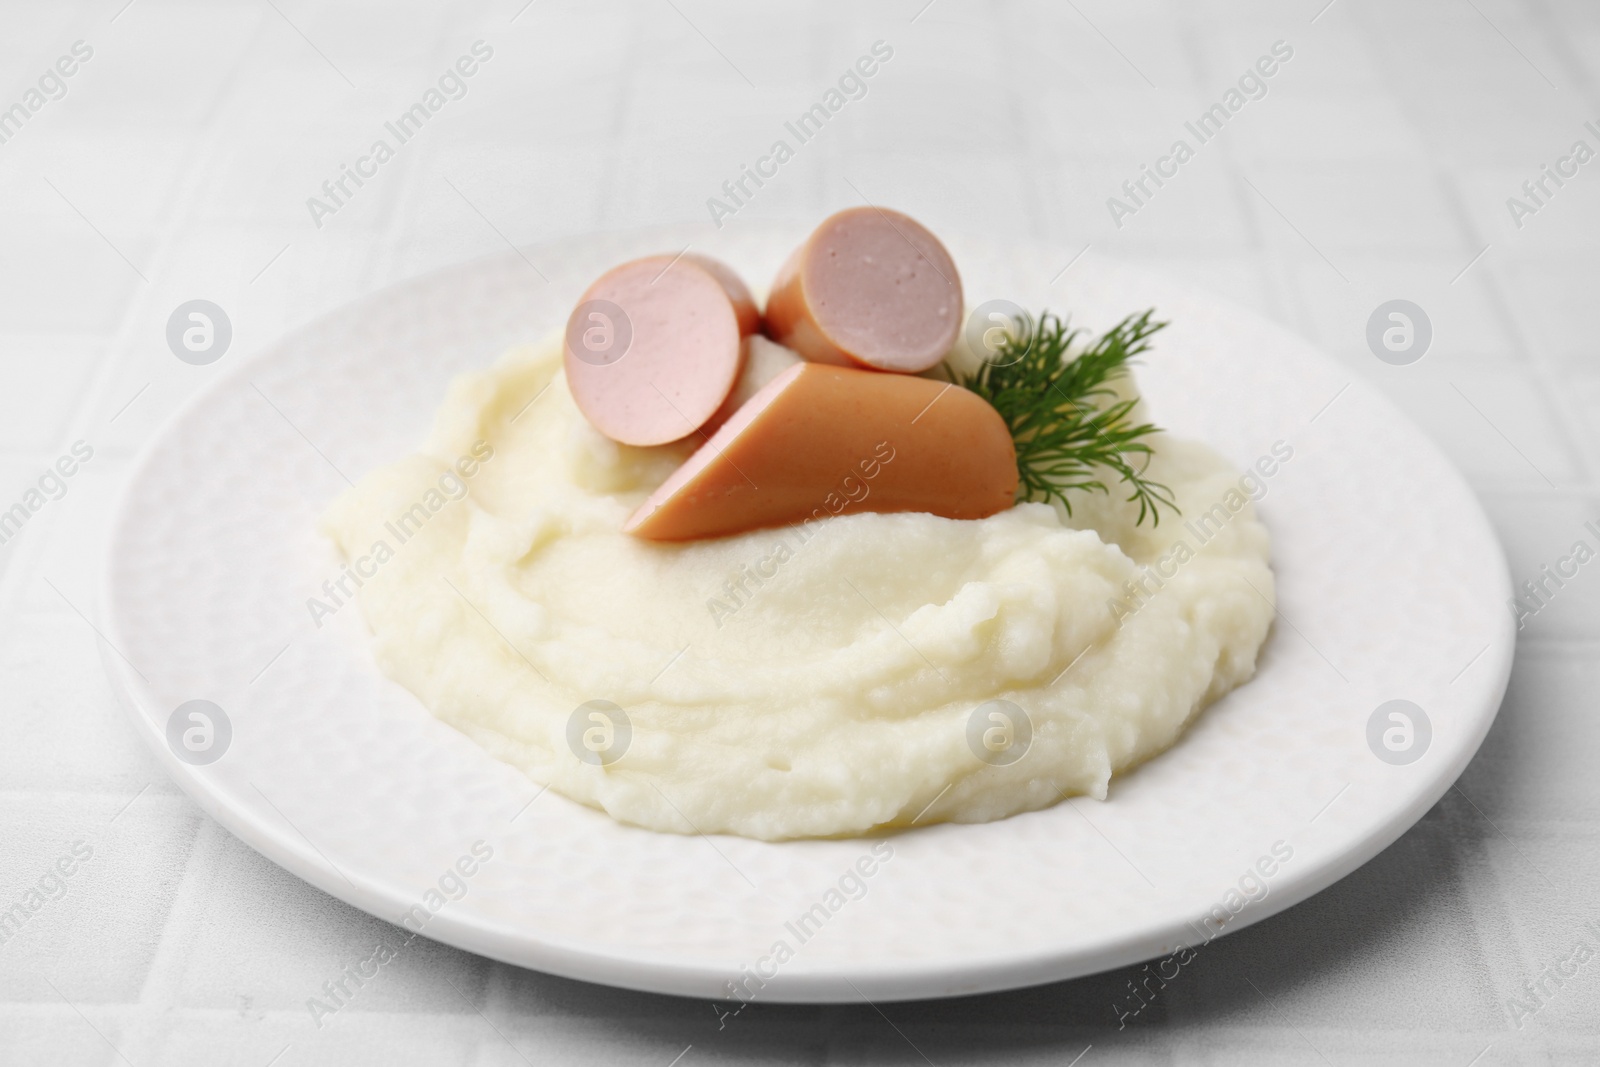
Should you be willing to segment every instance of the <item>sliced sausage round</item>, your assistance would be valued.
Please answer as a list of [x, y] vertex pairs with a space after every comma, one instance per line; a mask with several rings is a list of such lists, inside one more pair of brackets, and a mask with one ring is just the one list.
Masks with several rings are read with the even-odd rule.
[[[630, 261], [608, 271], [590, 286], [568, 319], [564, 363], [568, 386], [579, 409], [598, 430], [618, 442], [639, 446], [658, 445], [683, 438], [700, 429], [725, 401], [742, 371], [741, 318], [747, 318], [723, 278], [692, 258], [661, 255]], [[744, 288], [730, 269], [717, 265], [740, 290]]]
[[906, 215], [874, 206], [844, 210], [826, 219], [780, 268], [767, 303], [765, 317], [767, 334], [811, 361], [916, 374], [932, 367], [950, 350], [960, 330], [964, 304], [960, 279], [952, 259], [936, 236]]

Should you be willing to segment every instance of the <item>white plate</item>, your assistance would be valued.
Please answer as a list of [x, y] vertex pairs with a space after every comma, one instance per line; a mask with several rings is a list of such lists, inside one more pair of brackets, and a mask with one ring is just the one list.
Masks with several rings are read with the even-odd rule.
[[[1068, 978], [1172, 952], [1212, 935], [1222, 914], [1229, 932], [1308, 897], [1373, 857], [1420, 817], [1461, 773], [1493, 721], [1515, 647], [1505, 558], [1473, 495], [1441, 453], [1384, 398], [1280, 328], [1160, 279], [1086, 260], [1050, 286], [1067, 257], [1047, 249], [952, 239], [971, 303], [998, 296], [1069, 311], [1098, 328], [1152, 304], [1172, 322], [1140, 374], [1155, 417], [1171, 430], [1210, 441], [1243, 468], [1284, 440], [1295, 454], [1271, 479], [1260, 510], [1273, 535], [1281, 611], [1255, 680], [1208, 710], [1171, 751], [1113, 783], [1108, 802], [1078, 800], [988, 825], [938, 825], [888, 837], [894, 856], [874, 869], [859, 899], [829, 893], [874, 841], [768, 842], [659, 834], [623, 826], [537, 786], [437, 720], [374, 669], [355, 608], [316, 629], [304, 602], [337, 570], [313, 523], [346, 482], [416, 447], [449, 379], [559, 325], [586, 282], [621, 259], [695, 243], [763, 284], [804, 230], [737, 227], [720, 236], [662, 231], [585, 238], [527, 252], [549, 283], [516, 254], [472, 263], [389, 289], [314, 324], [229, 371], [174, 418], [137, 464], [117, 518], [105, 588], [106, 660], [139, 730], [179, 784], [213, 817], [260, 852], [329, 893], [392, 922], [412, 909], [425, 936], [509, 962], [595, 982], [714, 998], [748, 965], [774, 976], [745, 986], [763, 1001], [841, 1001], [958, 995]], [[233, 731], [224, 753], [207, 766], [180, 761], [166, 739], [175, 708], [199, 698], [223, 708]], [[1390, 699], [1414, 701], [1432, 725], [1422, 756], [1403, 766], [1381, 760], [1368, 745], [1368, 719]], [[465, 878], [446, 874], [479, 841], [494, 854]], [[820, 902], [816, 931], [803, 941], [789, 924]], [[427, 911], [440, 880], [459, 897]]]

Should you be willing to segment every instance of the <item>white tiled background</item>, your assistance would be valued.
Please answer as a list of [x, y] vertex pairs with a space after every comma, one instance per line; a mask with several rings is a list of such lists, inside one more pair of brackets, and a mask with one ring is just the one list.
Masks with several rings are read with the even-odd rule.
[[[95, 854], [0, 952], [0, 1064], [534, 1064], [857, 1063], [1575, 1064], [1600, 1062], [1600, 960], [1560, 987], [1519, 1027], [1506, 1003], [1600, 920], [1600, 565], [1589, 568], [1523, 631], [1508, 699], [1482, 752], [1447, 798], [1382, 856], [1313, 900], [1214, 945], [1124, 1031], [1112, 1012], [1132, 971], [960, 1002], [819, 1008], [756, 1006], [720, 1030], [711, 1004], [611, 990], [518, 970], [424, 941], [319, 1029], [304, 1000], [395, 930], [295, 880], [221, 830], [172, 787], [125, 727], [98, 664], [92, 605], [104, 516], [130, 456], [170, 411], [217, 370], [178, 363], [163, 342], [165, 318], [181, 301], [204, 296], [228, 310], [238, 356], [352, 298], [442, 264], [592, 230], [708, 220], [704, 201], [879, 38], [896, 53], [854, 102], [735, 218], [811, 222], [866, 195], [941, 227], [1051, 241], [1084, 272], [1109, 255], [1194, 280], [1301, 332], [1390, 393], [1465, 469], [1501, 531], [1518, 580], [1560, 555], [1600, 513], [1600, 371], [1593, 325], [1600, 310], [1600, 161], [1589, 164], [1518, 230], [1504, 201], [1600, 122], [1600, 8], [1587, 0], [1366, 0], [786, 3], [701, 0], [412, 2], [15, 0], [0, 7], [0, 109], [11, 105], [78, 39], [94, 56], [0, 151], [0, 502], [8, 505], [77, 438], [96, 442], [94, 460], [0, 552], [0, 904], [22, 894], [80, 837]], [[304, 201], [480, 37], [495, 49], [465, 99], [451, 104], [339, 214], [314, 228]], [[1279, 38], [1295, 58], [1145, 209], [1116, 229], [1104, 201]], [[1379, 364], [1364, 343], [1368, 314], [1396, 296], [1420, 303], [1434, 323], [1433, 350], [1409, 368]]]

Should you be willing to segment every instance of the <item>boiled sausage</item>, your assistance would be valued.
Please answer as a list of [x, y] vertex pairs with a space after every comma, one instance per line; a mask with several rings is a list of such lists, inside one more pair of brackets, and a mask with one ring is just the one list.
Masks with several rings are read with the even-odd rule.
[[728, 397], [742, 370], [742, 334], [755, 328], [754, 305], [742, 283], [726, 266], [694, 257], [654, 256], [627, 262], [605, 273], [589, 287], [569, 318], [565, 341], [564, 364], [568, 386], [580, 410], [599, 431], [621, 443], [640, 446], [658, 445], [689, 436], [705, 424]]
[[952, 348], [962, 323], [963, 297], [959, 276], [948, 252], [934, 235], [902, 213], [871, 207], [844, 210], [825, 220], [779, 269], [765, 309], [767, 335], [815, 362], [915, 374], [933, 367]]
[[672, 541], [713, 537], [851, 512], [920, 511], [955, 519], [977, 519], [1011, 507], [1018, 483], [1013, 440], [1001, 416], [985, 400], [959, 386], [906, 375], [880, 373], [807, 362], [792, 366], [756, 393], [636, 510], [623, 528], [645, 539]]

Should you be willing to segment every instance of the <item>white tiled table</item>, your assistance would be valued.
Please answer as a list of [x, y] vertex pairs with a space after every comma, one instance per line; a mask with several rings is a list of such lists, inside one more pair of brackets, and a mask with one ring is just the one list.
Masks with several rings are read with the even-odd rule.
[[[551, 979], [424, 941], [319, 1030], [305, 998], [395, 929], [321, 894], [250, 851], [181, 796], [131, 736], [100, 671], [91, 608], [108, 504], [134, 450], [212, 370], [175, 361], [162, 333], [178, 303], [205, 296], [229, 311], [240, 356], [351, 298], [442, 264], [594, 230], [708, 220], [705, 200], [878, 38], [893, 44], [894, 61], [734, 219], [809, 221], [866, 193], [942, 228], [1049, 239], [1080, 264], [1110, 255], [1194, 280], [1301, 332], [1392, 395], [1465, 469], [1500, 529], [1519, 581], [1562, 553], [1600, 513], [1600, 374], [1594, 328], [1600, 284], [1600, 161], [1587, 166], [1517, 230], [1504, 201], [1572, 145], [1600, 115], [1600, 7], [1578, 0], [1183, 2], [765, 4], [680, 0], [313, 4], [310, 0], [10, 2], [0, 9], [0, 109], [10, 105], [78, 39], [94, 54], [0, 151], [0, 509], [78, 439], [93, 443], [94, 457], [0, 555], [0, 905], [22, 894], [81, 838], [94, 854], [0, 951], [0, 1064], [672, 1063], [733, 1062], [1532, 1064], [1600, 1062], [1600, 962], [1591, 963], [1518, 1027], [1507, 1002], [1600, 919], [1600, 566], [1587, 568], [1523, 632], [1509, 695], [1483, 751], [1444, 801], [1380, 858], [1309, 902], [1217, 943], [1125, 1031], [1111, 1013], [1132, 971], [967, 1001], [865, 1007], [753, 1007], [720, 1031], [712, 1005]], [[480, 37], [495, 53], [455, 100], [337, 215], [314, 228], [304, 200]], [[1294, 60], [1138, 214], [1116, 229], [1104, 202], [1278, 38], [1295, 48]], [[1419, 302], [1434, 322], [1433, 350], [1408, 368], [1379, 364], [1364, 342], [1367, 315], [1395, 296]]]

